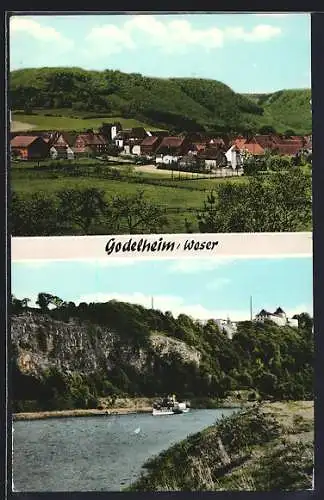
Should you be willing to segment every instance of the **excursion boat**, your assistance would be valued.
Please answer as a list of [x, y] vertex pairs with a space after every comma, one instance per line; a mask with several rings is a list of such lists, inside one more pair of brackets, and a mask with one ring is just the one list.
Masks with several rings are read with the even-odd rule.
[[164, 398], [153, 403], [152, 415], [155, 416], [180, 414], [189, 412], [189, 402], [180, 402], [176, 401], [174, 394], [172, 397]]

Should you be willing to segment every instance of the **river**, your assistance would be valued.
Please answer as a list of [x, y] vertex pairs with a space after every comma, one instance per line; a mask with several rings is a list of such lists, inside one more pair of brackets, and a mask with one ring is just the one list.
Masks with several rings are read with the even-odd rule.
[[28, 492], [63, 491], [119, 491], [135, 481], [141, 473], [143, 464], [150, 458], [175, 443], [211, 425], [223, 415], [230, 415], [234, 411], [230, 409], [219, 409], [215, 410], [192, 410], [188, 414], [154, 417], [150, 414], [132, 414], [116, 416], [103, 416], [76, 418], [65, 418], [23, 421], [16, 421], [13, 425], [13, 471], [14, 491]]

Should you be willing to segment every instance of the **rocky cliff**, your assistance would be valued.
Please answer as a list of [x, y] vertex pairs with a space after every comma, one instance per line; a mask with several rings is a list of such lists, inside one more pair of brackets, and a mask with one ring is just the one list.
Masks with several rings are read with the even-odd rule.
[[[129, 379], [134, 378], [145, 381], [147, 377], [152, 377], [158, 372], [161, 376], [176, 364], [182, 366], [193, 365], [199, 368], [201, 353], [196, 349], [177, 339], [171, 338], [160, 332], [152, 332], [149, 336], [148, 342], [141, 347], [125, 341], [115, 329], [74, 318], [65, 322], [55, 319], [48, 314], [37, 311], [29, 311], [11, 317], [11, 332], [13, 359], [16, 369], [16, 375], [44, 381], [50, 373], [57, 373], [65, 377], [77, 376], [86, 377], [97, 376], [108, 379], [120, 387], [119, 381], [121, 369]], [[139, 387], [143, 384], [136, 382]]]

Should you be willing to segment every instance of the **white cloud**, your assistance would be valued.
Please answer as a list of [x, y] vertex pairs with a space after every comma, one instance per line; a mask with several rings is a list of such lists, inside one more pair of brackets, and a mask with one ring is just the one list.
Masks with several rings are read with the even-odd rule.
[[237, 259], [229, 257], [219, 257], [217, 258], [209, 259], [187, 258], [179, 259], [170, 265], [169, 272], [192, 274], [201, 272], [206, 271], [211, 271], [232, 263]]
[[[88, 41], [92, 46], [96, 47], [96, 52], [107, 54], [107, 55], [117, 53], [125, 49], [135, 49], [135, 44], [127, 30], [121, 29], [117, 26], [110, 24], [106, 24], [108, 25], [99, 26], [92, 28], [85, 39], [87, 43]], [[93, 55], [92, 49], [88, 49], [84, 52], [86, 52]]]
[[245, 31], [244, 27], [234, 27], [226, 28], [226, 36], [230, 39], [235, 40], [239, 40], [249, 42], [258, 42], [267, 41], [281, 34], [281, 28], [269, 25], [264, 24], [255, 26], [250, 32]]
[[[165, 19], [161, 20], [152, 15], [136, 15], [120, 26], [109, 24], [93, 27], [85, 39], [98, 50], [107, 54], [119, 52], [125, 49], [153, 46], [166, 53], [184, 53], [189, 46], [194, 46], [207, 50], [221, 48], [227, 40], [234, 40], [250, 42], [256, 42], [269, 40], [281, 33], [281, 28], [268, 25], [257, 25], [251, 31], [247, 31], [242, 27], [235, 27], [222, 29], [215, 27], [203, 29], [195, 28], [190, 21], [181, 18], [169, 21]], [[87, 52], [91, 51], [90, 47]]]
[[297, 314], [300, 314], [305, 312], [309, 314], [311, 316], [313, 316], [313, 308], [312, 304], [300, 304], [293, 308], [285, 309], [285, 311], [288, 317], [292, 317]]
[[218, 290], [222, 288], [228, 284], [231, 283], [231, 280], [226, 278], [216, 278], [214, 281], [210, 282], [206, 285], [206, 288], [210, 290]]
[[125, 23], [124, 28], [128, 31], [134, 34], [143, 33], [151, 37], [150, 41], [164, 51], [178, 51], [189, 45], [194, 45], [206, 48], [217, 48], [223, 46], [223, 31], [217, 28], [211, 28], [203, 30], [194, 28], [189, 21], [181, 19], [167, 22], [159, 21], [153, 16], [138, 15], [133, 17], [130, 21]]
[[75, 43], [64, 36], [59, 32], [50, 26], [46, 26], [32, 19], [26, 18], [21, 16], [18, 16], [10, 18], [10, 32], [11, 36], [20, 33], [26, 34], [31, 37], [41, 42], [56, 43], [55, 48], [59, 47], [67, 49], [71, 49]]

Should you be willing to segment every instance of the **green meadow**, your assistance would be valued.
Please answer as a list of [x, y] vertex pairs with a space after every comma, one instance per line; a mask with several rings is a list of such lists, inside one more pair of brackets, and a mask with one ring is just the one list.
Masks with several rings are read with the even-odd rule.
[[191, 174], [184, 174], [181, 179], [177, 178], [173, 179], [164, 173], [150, 173], [133, 171], [122, 165], [113, 168], [121, 173], [117, 179], [104, 177], [101, 173], [96, 176], [95, 167], [98, 162], [91, 160], [77, 160], [81, 167], [79, 175], [74, 176], [50, 169], [48, 169], [50, 162], [42, 162], [38, 168], [36, 163], [26, 162], [18, 162], [12, 163], [11, 172], [11, 189], [19, 195], [27, 196], [33, 193], [43, 193], [49, 196], [55, 195], [58, 191], [73, 189], [97, 188], [104, 191], [106, 201], [115, 196], [132, 195], [139, 191], [144, 191], [146, 199], [159, 206], [167, 209], [167, 216], [168, 222], [164, 232], [176, 233], [186, 231], [185, 224], [185, 219], [192, 224], [192, 229], [198, 231], [196, 211], [202, 208], [208, 193], [223, 182], [229, 182], [240, 183], [246, 180], [242, 178], [220, 178], [202, 179], [192, 178]]
[[[22, 123], [26, 124], [26, 130], [28, 130], [29, 126], [34, 130], [52, 130], [77, 131], [81, 131], [92, 128], [97, 129], [101, 126], [103, 122], [119, 122], [123, 128], [143, 127], [150, 130], [159, 130], [159, 129], [141, 121], [131, 118], [123, 118], [119, 116], [106, 116], [106, 115], [94, 117], [91, 114], [88, 118], [84, 112], [82, 116], [72, 115], [74, 116], [69, 116], [69, 110], [54, 110], [44, 113], [44, 111], [38, 113], [36, 112], [32, 114], [14, 113], [12, 115], [12, 131], [15, 131], [16, 124]], [[23, 131], [23, 128], [18, 129]]]

